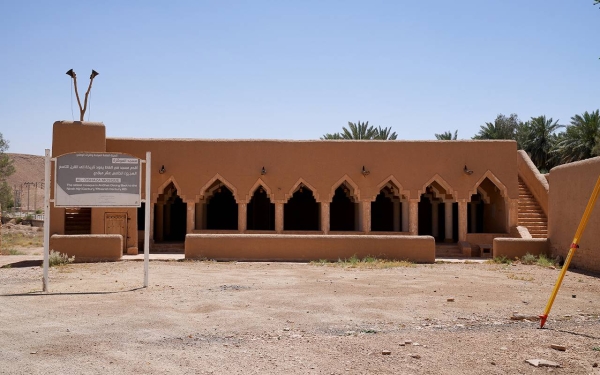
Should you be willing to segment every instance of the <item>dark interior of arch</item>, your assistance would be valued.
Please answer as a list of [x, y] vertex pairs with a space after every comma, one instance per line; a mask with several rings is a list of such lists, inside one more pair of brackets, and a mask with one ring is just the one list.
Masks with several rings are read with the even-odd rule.
[[316, 201], [311, 190], [303, 186], [297, 190], [284, 206], [284, 230], [309, 231], [315, 231], [320, 230], [319, 225], [319, 205]]
[[[158, 196], [158, 201], [164, 203], [164, 206], [162, 212], [163, 236], [162, 240], [169, 242], [177, 242], [185, 240], [187, 220], [186, 210], [187, 206], [177, 194], [177, 190], [172, 182], [164, 189], [164, 193]], [[159, 221], [155, 219], [155, 225]], [[155, 215], [157, 214], [157, 210], [155, 210]]]
[[[429, 197], [423, 194], [418, 204], [418, 235], [432, 235], [432, 218], [433, 220], [432, 211], [432, 203]], [[444, 227], [438, 227], [441, 229]]]
[[207, 221], [206, 228], [210, 230], [238, 230], [238, 206], [232, 193], [226, 186], [221, 186], [213, 192], [213, 195], [208, 200], [206, 207], [207, 212], [206, 213]]
[[[471, 202], [467, 205], [469, 205], [467, 212], [467, 218], [468, 226], [467, 224], [468, 233], [485, 233], [484, 217], [485, 207], [486, 205], [480, 193], [478, 193], [471, 196]], [[475, 204], [475, 212], [476, 216], [477, 217], [473, 218], [471, 208]], [[473, 227], [473, 220], [475, 220], [475, 227]]]
[[275, 213], [275, 205], [270, 200], [264, 188], [260, 187], [254, 191], [254, 193], [247, 207], [247, 230], [275, 230], [275, 225], [274, 221]]
[[357, 230], [355, 226], [355, 203], [347, 196], [347, 189], [342, 185], [335, 190], [334, 196], [330, 205], [330, 231], [353, 231]]
[[[371, 231], [394, 231], [394, 204], [391, 198], [382, 190], [377, 196], [375, 201], [371, 203]], [[402, 227], [401, 216], [402, 203], [400, 203], [399, 218], [400, 228]]]

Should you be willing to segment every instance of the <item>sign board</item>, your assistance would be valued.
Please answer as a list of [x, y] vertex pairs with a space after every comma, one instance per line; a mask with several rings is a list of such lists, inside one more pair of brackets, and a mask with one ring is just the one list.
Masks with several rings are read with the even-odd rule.
[[140, 207], [141, 203], [140, 187], [141, 183], [141, 160], [130, 155], [113, 153], [72, 153], [57, 157], [55, 167], [55, 207]]

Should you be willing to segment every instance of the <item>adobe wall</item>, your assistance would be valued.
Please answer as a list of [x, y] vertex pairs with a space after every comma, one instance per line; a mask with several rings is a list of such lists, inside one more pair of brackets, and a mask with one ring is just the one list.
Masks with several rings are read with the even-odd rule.
[[368, 256], [373, 256], [379, 259], [400, 260], [407, 260], [419, 263], [435, 263], [435, 242], [432, 236], [400, 236], [366, 235], [276, 235], [254, 234], [250, 235], [238, 234], [233, 235], [219, 234], [187, 234], [185, 242], [185, 259], [211, 259], [223, 261], [237, 260], [256, 261], [307, 261], [323, 259], [333, 261], [350, 258], [355, 256], [361, 259]]
[[509, 259], [521, 258], [527, 254], [538, 256], [541, 254], [547, 255], [549, 246], [549, 242], [548, 239], [538, 238], [533, 239], [533, 238], [528, 239], [520, 238], [497, 238], [493, 240], [493, 257], [499, 257], [503, 256]]
[[[560, 255], [566, 258], [571, 244], [596, 182], [600, 175], [600, 157], [567, 164], [554, 168], [550, 172], [548, 235], [553, 256]], [[575, 253], [572, 263], [575, 267], [600, 273], [600, 198], [596, 203], [579, 243], [580, 247]]]
[[122, 256], [122, 236], [118, 235], [110, 235], [99, 234], [95, 235], [54, 235], [50, 237], [50, 249], [61, 253], [66, 254], [70, 257], [75, 256], [75, 262], [119, 261]]
[[[188, 140], [128, 139], [106, 138], [106, 152], [126, 152], [144, 159], [146, 150], [152, 152], [152, 191], [154, 196], [161, 192], [156, 190], [174, 176], [180, 197], [185, 201], [198, 201], [203, 193], [202, 187], [219, 174], [226, 184], [233, 188], [236, 201], [248, 203], [255, 185], [260, 178], [273, 201], [286, 202], [301, 177], [315, 194], [317, 202], [331, 202], [335, 189], [346, 175], [357, 187], [358, 200], [374, 200], [383, 184], [392, 176], [399, 182], [403, 194], [418, 200], [425, 187], [435, 178], [448, 184], [456, 200], [468, 200], [488, 170], [506, 186], [508, 198], [518, 199], [518, 185], [516, 169], [516, 143], [512, 141], [277, 141], [251, 140]], [[466, 164], [474, 173], [468, 176], [463, 170]], [[361, 172], [363, 165], [371, 173], [365, 177]], [[163, 175], [158, 170], [163, 164], [166, 171]], [[263, 167], [268, 171], [264, 176], [259, 173]]]

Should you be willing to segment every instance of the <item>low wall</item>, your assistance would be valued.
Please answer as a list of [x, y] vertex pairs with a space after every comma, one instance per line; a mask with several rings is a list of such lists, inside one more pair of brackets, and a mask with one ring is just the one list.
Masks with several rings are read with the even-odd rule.
[[493, 257], [504, 256], [510, 259], [514, 259], [516, 257], [520, 258], [527, 254], [527, 253], [538, 256], [541, 254], [547, 255], [549, 251], [549, 242], [547, 239], [543, 239], [510, 238], [496, 238], [493, 242], [493, 246], [492, 253]]
[[496, 238], [511, 237], [510, 233], [467, 233], [466, 240], [468, 242], [472, 245], [492, 244], [493, 240]]
[[115, 234], [106, 235], [106, 234], [100, 235], [53, 235], [50, 239], [50, 249], [58, 252], [67, 254], [70, 257], [75, 256], [75, 262], [89, 262], [112, 261], [117, 261], [121, 259], [122, 255], [122, 236]]
[[549, 213], [549, 185], [548, 181], [544, 175], [540, 173], [526, 152], [520, 149], [517, 153], [517, 162], [518, 174], [529, 189], [547, 217]]
[[[549, 199], [548, 236], [551, 246], [553, 256], [559, 255], [566, 258], [575, 234], [593, 190], [596, 182], [600, 175], [600, 156], [582, 161], [567, 164], [556, 167], [551, 170], [549, 180], [551, 184]], [[589, 218], [586, 228], [580, 239], [579, 246], [573, 258], [571, 265], [583, 269], [600, 273], [600, 199], [598, 199]]]
[[213, 234], [187, 234], [185, 242], [185, 259], [211, 259], [223, 261], [238, 260], [265, 261], [307, 261], [324, 259], [332, 261], [349, 258], [354, 255], [360, 258], [372, 256], [382, 259], [407, 260], [419, 263], [435, 263], [435, 242], [432, 236], [389, 236], [357, 235], [309, 235]]

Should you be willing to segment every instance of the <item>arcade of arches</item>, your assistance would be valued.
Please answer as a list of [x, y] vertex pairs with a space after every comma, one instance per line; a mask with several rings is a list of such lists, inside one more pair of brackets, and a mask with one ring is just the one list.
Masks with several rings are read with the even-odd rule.
[[153, 237], [155, 242], [184, 241], [186, 233], [259, 233], [305, 232], [329, 233], [344, 232], [427, 235], [433, 236], [438, 242], [455, 242], [463, 240], [467, 233], [507, 233], [508, 210], [503, 192], [489, 178], [485, 178], [476, 188], [468, 201], [458, 201], [449, 188], [435, 180], [427, 185], [418, 199], [409, 199], [392, 180], [382, 186], [378, 195], [368, 200], [359, 200], [353, 185], [345, 181], [332, 190], [331, 202], [318, 201], [313, 190], [301, 182], [286, 202], [273, 202], [267, 186], [259, 185], [252, 191], [247, 202], [241, 202], [236, 198], [234, 189], [218, 179], [203, 192], [202, 198], [194, 202], [184, 202], [178, 194], [175, 184], [171, 183], [160, 193], [154, 206], [154, 218]]

